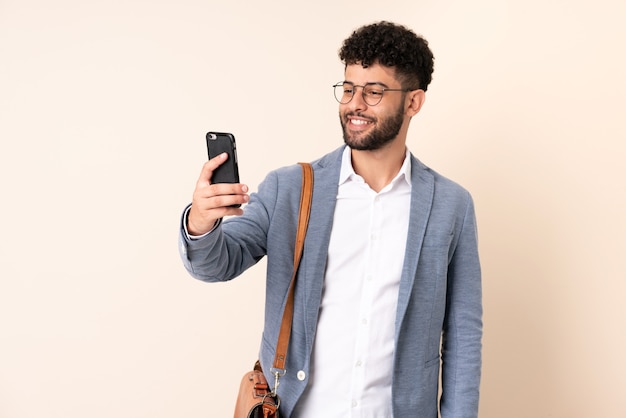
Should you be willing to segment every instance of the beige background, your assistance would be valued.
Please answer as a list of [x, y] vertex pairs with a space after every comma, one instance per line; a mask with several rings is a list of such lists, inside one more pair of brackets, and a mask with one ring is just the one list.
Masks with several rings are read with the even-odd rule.
[[311, 160], [342, 144], [331, 86], [344, 76], [335, 51], [356, 26], [384, 18], [408, 25], [429, 39], [436, 58], [436, 69], [426, 105], [411, 127], [409, 146], [422, 161], [466, 186], [476, 198], [484, 276], [485, 333], [481, 418], [626, 418], [626, 276], [624, 263], [626, 246], [625, 128], [626, 102], [626, 3], [621, 0], [571, 1], [523, 0], [343, 2], [168, 1], [0, 0], [0, 175], [2, 197], [0, 227], [0, 418], [229, 417], [240, 377], [256, 357], [262, 319], [263, 263], [228, 285], [206, 285], [189, 277], [178, 260], [176, 240], [180, 212], [189, 199], [205, 154], [204, 133], [208, 130], [232, 131], [237, 136], [242, 179], [255, 189], [269, 169], [303, 160]]

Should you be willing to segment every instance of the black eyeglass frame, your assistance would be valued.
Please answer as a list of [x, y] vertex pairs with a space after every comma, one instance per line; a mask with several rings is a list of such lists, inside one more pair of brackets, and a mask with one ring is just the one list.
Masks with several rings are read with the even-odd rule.
[[[347, 104], [351, 102], [355, 95], [357, 86], [362, 88], [362, 95], [363, 99], [367, 105], [372, 106], [376, 106], [381, 102], [386, 91], [398, 91], [406, 93], [417, 89], [406, 88], [396, 89], [384, 87], [384, 85], [380, 83], [376, 82], [367, 83], [364, 85], [357, 85], [351, 82], [347, 81], [342, 81], [332, 85], [335, 99], [341, 104]], [[367, 99], [372, 97], [364, 94], [366, 87], [371, 86], [379, 86], [382, 91], [378, 100], [374, 103], [370, 103]], [[342, 87], [345, 85], [352, 86], [352, 94], [349, 100], [343, 101], [337, 97], [337, 87]], [[345, 94], [345, 90], [340, 92], [342, 99]]]

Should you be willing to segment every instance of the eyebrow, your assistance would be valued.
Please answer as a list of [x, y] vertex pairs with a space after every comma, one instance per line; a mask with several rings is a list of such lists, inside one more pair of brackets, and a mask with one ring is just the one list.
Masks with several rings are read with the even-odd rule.
[[[384, 88], [389, 88], [389, 86], [384, 83], [376, 81], [377, 82], [368, 82], [363, 85], [378, 85]], [[348, 80], [345, 80], [342, 82], [351, 84], [353, 85], [357, 85], [357, 84], [353, 82]]]

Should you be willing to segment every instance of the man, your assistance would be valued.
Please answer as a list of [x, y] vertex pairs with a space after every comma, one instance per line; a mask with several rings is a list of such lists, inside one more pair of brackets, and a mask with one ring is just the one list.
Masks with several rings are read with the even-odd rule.
[[[402, 417], [437, 418], [439, 407], [442, 418], [476, 417], [478, 412], [482, 326], [481, 281], [473, 203], [469, 192], [420, 163], [405, 147], [409, 123], [422, 107], [433, 70], [433, 56], [426, 41], [407, 28], [388, 22], [380, 22], [357, 29], [344, 43], [339, 54], [345, 66], [345, 80], [334, 85], [345, 145], [313, 162], [315, 181], [310, 220], [296, 287], [293, 325], [285, 374], [278, 389], [281, 417]], [[291, 274], [302, 170], [296, 165], [271, 172], [251, 196], [243, 184], [211, 184], [211, 173], [227, 158], [221, 155], [204, 164], [189, 208], [184, 213], [181, 231], [181, 255], [186, 268], [196, 278], [211, 282], [233, 279], [267, 254], [267, 271], [265, 325], [259, 356], [269, 382], [277, 336]], [[439, 365], [442, 369], [442, 394], [438, 400]], [[229, 206], [248, 203], [245, 209]]]

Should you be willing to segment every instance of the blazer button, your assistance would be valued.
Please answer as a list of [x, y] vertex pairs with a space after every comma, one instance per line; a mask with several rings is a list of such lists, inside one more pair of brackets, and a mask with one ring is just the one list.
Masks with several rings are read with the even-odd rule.
[[306, 375], [304, 371], [300, 370], [297, 374], [297, 379], [301, 381], [304, 381], [306, 377]]

